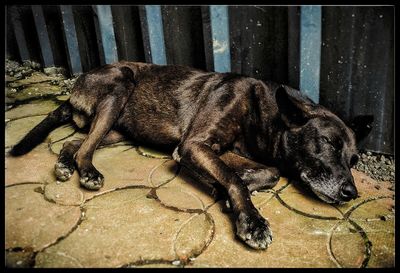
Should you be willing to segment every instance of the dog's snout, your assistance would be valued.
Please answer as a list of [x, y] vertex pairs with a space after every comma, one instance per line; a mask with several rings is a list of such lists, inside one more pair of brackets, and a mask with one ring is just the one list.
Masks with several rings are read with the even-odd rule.
[[350, 201], [351, 199], [355, 199], [358, 195], [358, 193], [356, 187], [350, 183], [346, 183], [342, 185], [340, 194], [342, 199], [345, 201]]

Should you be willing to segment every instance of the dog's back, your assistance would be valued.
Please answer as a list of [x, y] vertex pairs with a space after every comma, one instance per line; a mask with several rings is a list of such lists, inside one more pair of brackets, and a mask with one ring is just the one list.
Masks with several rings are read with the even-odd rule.
[[220, 100], [216, 103], [223, 109], [225, 103], [231, 100], [233, 96], [244, 93], [257, 81], [254, 79], [231, 73], [224, 73], [208, 72], [183, 66], [168, 65], [164, 66], [146, 64], [131, 62], [122, 62], [115, 65], [129, 67], [134, 71], [136, 86], [118, 120], [116, 126], [131, 135], [135, 140], [157, 145], [176, 146], [198, 112], [207, 104], [212, 103], [214, 94]]

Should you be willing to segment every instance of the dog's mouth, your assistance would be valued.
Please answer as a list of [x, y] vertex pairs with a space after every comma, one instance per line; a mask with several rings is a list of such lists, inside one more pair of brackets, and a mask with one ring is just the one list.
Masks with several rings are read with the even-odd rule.
[[345, 201], [339, 200], [336, 199], [321, 192], [316, 190], [312, 187], [310, 187], [313, 192], [318, 198], [327, 203], [332, 204], [336, 204], [341, 205], [346, 203]]
[[311, 191], [321, 200], [327, 203], [332, 204], [336, 204], [341, 205], [347, 202], [337, 199], [331, 196], [324, 193], [318, 189], [314, 186], [313, 186], [315, 183], [315, 179], [310, 179], [305, 172], [301, 172], [300, 177], [301, 181], [308, 186]]

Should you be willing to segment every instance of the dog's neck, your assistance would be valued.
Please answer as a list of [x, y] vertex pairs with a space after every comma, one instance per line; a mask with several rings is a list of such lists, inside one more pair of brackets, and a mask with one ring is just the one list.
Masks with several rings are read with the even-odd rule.
[[278, 125], [280, 117], [276, 116], [277, 117], [272, 117], [258, 119], [254, 119], [249, 125], [249, 129], [246, 138], [248, 139], [247, 143], [252, 143], [252, 145], [248, 147], [248, 151], [252, 158], [256, 159], [265, 164], [271, 165], [276, 165], [285, 158], [285, 154], [283, 152], [283, 139], [286, 130], [279, 126]]

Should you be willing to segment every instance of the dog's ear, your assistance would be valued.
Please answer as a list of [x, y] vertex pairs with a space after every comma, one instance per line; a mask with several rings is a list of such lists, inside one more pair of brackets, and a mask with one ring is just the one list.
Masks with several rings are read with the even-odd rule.
[[348, 126], [354, 131], [357, 143], [362, 140], [371, 132], [372, 128], [372, 124], [374, 120], [374, 119], [373, 115], [357, 115], [359, 116], [355, 116], [349, 123]]
[[[301, 97], [299, 91], [288, 87], [283, 85], [281, 85], [276, 91], [275, 95], [278, 108], [281, 115], [282, 120], [289, 128], [301, 126], [307, 123], [308, 120], [316, 114], [313, 108], [314, 108], [313, 103], [305, 98]], [[296, 91], [299, 93], [296, 95]]]

